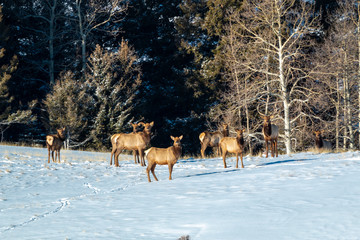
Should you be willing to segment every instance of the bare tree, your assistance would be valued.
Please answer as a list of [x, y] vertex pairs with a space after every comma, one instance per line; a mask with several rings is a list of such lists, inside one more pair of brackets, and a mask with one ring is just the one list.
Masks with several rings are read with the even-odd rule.
[[55, 60], [57, 52], [61, 50], [61, 46], [55, 46], [55, 42], [60, 36], [64, 35], [64, 28], [60, 28], [57, 23], [60, 18], [64, 17], [64, 5], [58, 0], [41, 0], [37, 1], [32, 1], [27, 8], [21, 8], [20, 14], [22, 19], [33, 22], [38, 24], [34, 24], [25, 26], [25, 29], [30, 31], [38, 35], [39, 37], [37, 41], [38, 46], [42, 46], [47, 45], [48, 53], [48, 57], [44, 65], [36, 63], [41, 69], [49, 75], [49, 83], [54, 85], [55, 81]]
[[[95, 30], [113, 21], [121, 21], [121, 15], [126, 11], [127, 7], [124, 0], [112, 0], [108, 1], [90, 0], [91, 1], [75, 0], [75, 10], [77, 17], [77, 22], [81, 43], [82, 68], [82, 72], [85, 73], [87, 56], [86, 50], [88, 38], [91, 33]], [[110, 27], [108, 32], [112, 31]]]
[[356, 20], [356, 7], [353, 1], [340, 1], [338, 10], [332, 14], [331, 23], [331, 27], [322, 49], [318, 49], [319, 55], [317, 62], [320, 63], [316, 69], [323, 76], [319, 76], [322, 80], [331, 90], [330, 98], [336, 107], [336, 148], [339, 148], [340, 133], [342, 130], [343, 146], [344, 150], [348, 148], [353, 149], [355, 146], [355, 136], [354, 125], [357, 111], [359, 111], [359, 102], [356, 104], [355, 100], [359, 93], [357, 86], [359, 79], [359, 55], [358, 26]]
[[[346, 76], [347, 89], [346, 97], [347, 117], [348, 121], [347, 123], [349, 131], [350, 148], [353, 149], [354, 147], [354, 140], [353, 122], [351, 117], [352, 115], [351, 109], [357, 109], [358, 126], [360, 123], [360, 90], [357, 86], [357, 92], [358, 98], [357, 107], [350, 107], [350, 90], [351, 84], [355, 85], [360, 86], [360, 18], [360, 1], [346, 0], [344, 1], [338, 1], [339, 7], [338, 11], [334, 15], [337, 21], [333, 21], [333, 23], [338, 30], [342, 30], [342, 35], [344, 43], [343, 45], [344, 51], [348, 52], [349, 58], [350, 63], [348, 65], [353, 69], [347, 69], [348, 74]], [[359, 145], [360, 143], [360, 133], [359, 135]]]
[[284, 139], [287, 155], [292, 151], [291, 141], [292, 139], [292, 124], [299, 120], [304, 114], [299, 106], [306, 106], [310, 92], [306, 88], [304, 83], [308, 76], [307, 72], [299, 60], [304, 56], [304, 48], [311, 46], [311, 41], [308, 36], [315, 33], [318, 27], [316, 23], [317, 19], [314, 13], [313, 7], [309, 2], [292, 0], [272, 1], [249, 0], [244, 2], [244, 11], [239, 14], [235, 12], [232, 18], [234, 25], [238, 25], [242, 31], [238, 31], [239, 36], [244, 37], [244, 33], [252, 46], [252, 50], [244, 53], [246, 61], [239, 62], [240, 68], [244, 68], [256, 75], [268, 76], [268, 81], [262, 81], [263, 87], [270, 86], [273, 112], [278, 108], [282, 113], [283, 117], [279, 115], [282, 119], [284, 123]]

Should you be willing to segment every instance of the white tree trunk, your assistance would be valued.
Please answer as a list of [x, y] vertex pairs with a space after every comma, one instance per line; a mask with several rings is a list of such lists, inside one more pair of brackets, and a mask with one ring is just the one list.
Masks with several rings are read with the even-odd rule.
[[287, 87], [286, 80], [284, 74], [284, 59], [282, 51], [282, 45], [281, 38], [279, 35], [279, 48], [278, 52], [279, 62], [279, 77], [281, 88], [282, 98], [284, 109], [284, 133], [285, 137], [284, 141], [286, 149], [286, 153], [289, 154], [291, 153], [291, 133], [290, 112], [290, 108], [289, 93]]

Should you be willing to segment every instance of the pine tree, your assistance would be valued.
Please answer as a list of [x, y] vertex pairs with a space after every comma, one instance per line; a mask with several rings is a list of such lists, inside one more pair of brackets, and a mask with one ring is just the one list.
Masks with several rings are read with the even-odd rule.
[[[3, 141], [3, 135], [6, 130], [13, 124], [20, 123], [25, 123], [29, 122], [34, 119], [31, 116], [31, 110], [20, 110], [16, 108], [13, 103], [14, 98], [10, 94], [8, 85], [9, 85], [12, 75], [16, 71], [18, 63], [18, 59], [16, 55], [15, 55], [10, 59], [10, 63], [3, 63], [3, 61], [0, 62], [0, 125], [1, 141]], [[2, 35], [0, 41], [0, 60], [4, 59], [5, 53], [5, 49], [1, 47], [7, 39], [7, 35]], [[2, 8], [0, 5], [0, 24], [2, 20]], [[1, 25], [1, 32], [6, 32], [2, 30], [4, 30], [5, 26]]]
[[131, 115], [135, 104], [134, 100], [138, 93], [138, 88], [141, 84], [140, 75], [140, 68], [137, 63], [137, 57], [133, 48], [129, 46], [127, 42], [123, 40], [120, 45], [118, 51], [114, 52], [109, 52], [103, 49], [98, 45], [88, 59], [88, 71], [86, 74], [86, 83], [89, 88], [88, 90], [94, 101], [94, 120], [92, 124], [92, 130], [91, 134], [96, 148], [101, 148], [105, 146], [109, 146], [109, 138], [113, 133], [124, 131], [128, 123], [131, 119]]
[[68, 147], [72, 148], [76, 147], [83, 146], [91, 140], [91, 136], [87, 133], [90, 129], [93, 102], [91, 97], [87, 93], [84, 85], [76, 81], [74, 74], [70, 71], [67, 72], [62, 72], [57, 82], [53, 86], [52, 91], [48, 94], [43, 102], [45, 105], [49, 118], [49, 122], [47, 128], [49, 133], [55, 132], [56, 129], [62, 127], [67, 127]]

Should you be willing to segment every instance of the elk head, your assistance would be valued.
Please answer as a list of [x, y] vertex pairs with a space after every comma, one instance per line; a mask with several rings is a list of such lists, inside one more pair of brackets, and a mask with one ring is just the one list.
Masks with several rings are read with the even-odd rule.
[[174, 142], [173, 146], [174, 145], [176, 147], [181, 147], [181, 142], [180, 141], [182, 140], [183, 136], [182, 134], [180, 137], [176, 137], [170, 136], [171, 138]]
[[153, 120], [151, 123], [146, 123], [140, 122], [139, 125], [143, 125], [144, 129], [145, 132], [150, 133], [152, 128], [154, 124]]
[[62, 139], [62, 140], [66, 138], [66, 127], [62, 127], [64, 128], [57, 129], [57, 133], [60, 139]]
[[270, 136], [271, 134], [271, 119], [274, 117], [272, 116], [260, 115], [263, 120], [264, 120], [263, 125], [263, 131], [266, 136]]

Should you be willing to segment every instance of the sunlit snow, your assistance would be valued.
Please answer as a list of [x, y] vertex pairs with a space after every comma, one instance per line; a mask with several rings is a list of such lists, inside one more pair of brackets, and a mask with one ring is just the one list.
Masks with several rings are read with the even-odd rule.
[[235, 163], [233, 156], [227, 160], [228, 169], [224, 169], [221, 158], [197, 159], [180, 159], [174, 167], [172, 181], [168, 180], [168, 166], [157, 166], [155, 171], [160, 181], [148, 183], [145, 168], [134, 164], [131, 156], [122, 155], [119, 169], [109, 165], [110, 153], [98, 153], [61, 150], [61, 156], [65, 163], [47, 163], [47, 149], [37, 148], [0, 146], [0, 239], [174, 239], [187, 235], [194, 239], [360, 239], [360, 152], [313, 154], [315, 153], [301, 153], [290, 155], [282, 155], [277, 158], [249, 157], [244, 158], [245, 169], [234, 169]]

